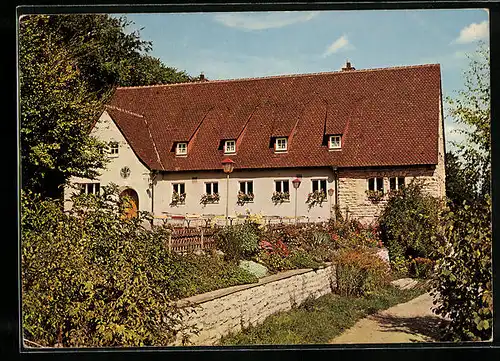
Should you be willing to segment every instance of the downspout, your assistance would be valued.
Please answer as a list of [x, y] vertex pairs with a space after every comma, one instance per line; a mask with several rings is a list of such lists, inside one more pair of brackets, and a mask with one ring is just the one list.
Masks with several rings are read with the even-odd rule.
[[336, 166], [332, 166], [332, 170], [334, 175], [334, 191], [335, 199], [334, 206], [336, 207], [338, 204], [338, 169]]
[[151, 213], [153, 218], [152, 223], [154, 220], [154, 186], [156, 182], [156, 178], [158, 174], [158, 171], [152, 170], [150, 174], [151, 174]]

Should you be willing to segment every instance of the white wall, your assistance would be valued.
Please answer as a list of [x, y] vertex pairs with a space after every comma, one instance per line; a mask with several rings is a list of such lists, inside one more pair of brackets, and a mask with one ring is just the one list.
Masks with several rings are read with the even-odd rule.
[[[91, 180], [73, 177], [70, 181], [72, 183], [101, 183], [101, 187], [112, 182], [118, 185], [121, 190], [128, 188], [132, 188], [137, 192], [139, 199], [139, 209], [145, 211], [151, 211], [151, 198], [148, 192], [150, 173], [148, 169], [141, 163], [127, 142], [120, 130], [112, 120], [108, 113], [104, 112], [91, 132], [92, 135], [104, 141], [115, 141], [119, 143], [119, 152], [117, 156], [110, 156], [110, 161], [102, 172], [98, 180]], [[120, 174], [121, 169], [127, 165], [131, 171], [129, 177], [123, 178]], [[65, 191], [65, 198], [67, 201], [74, 189], [67, 188]], [[71, 202], [66, 202], [65, 207], [70, 207]]]
[[[292, 184], [292, 180], [302, 174], [302, 182], [297, 192], [297, 216], [309, 216], [311, 220], [325, 220], [330, 218], [330, 197], [321, 206], [317, 205], [309, 209], [306, 201], [308, 193], [312, 192], [312, 179], [327, 179], [327, 189], [334, 188], [332, 169], [326, 167], [300, 170], [294, 169], [260, 170], [234, 170], [230, 176], [229, 185], [229, 216], [235, 216], [239, 213], [245, 213], [247, 209], [252, 213], [261, 213], [268, 216], [294, 216], [295, 206], [295, 190]], [[167, 172], [158, 176], [158, 180], [154, 188], [154, 208], [155, 214], [169, 213], [182, 215], [187, 214], [208, 214], [225, 215], [227, 187], [227, 179], [221, 168], [221, 171], [187, 172]], [[275, 190], [274, 180], [289, 180], [290, 201], [275, 205], [270, 198]], [[201, 196], [205, 193], [205, 182], [219, 182], [220, 201], [215, 204], [200, 205]], [[239, 189], [239, 181], [253, 180], [254, 201], [243, 205], [237, 205], [237, 196]], [[185, 182], [186, 200], [184, 205], [170, 206], [173, 189], [173, 184], [179, 182]], [[334, 196], [331, 200], [334, 203]]]

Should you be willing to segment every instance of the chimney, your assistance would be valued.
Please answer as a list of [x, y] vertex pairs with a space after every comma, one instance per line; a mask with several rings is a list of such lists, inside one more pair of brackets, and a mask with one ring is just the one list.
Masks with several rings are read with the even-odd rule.
[[346, 62], [346, 66], [342, 68], [342, 71], [346, 71], [355, 70], [355, 68], [353, 67], [351, 67], [351, 63], [347, 60]]
[[200, 82], [204, 82], [208, 80], [206, 79], [204, 74], [203, 73], [202, 71], [199, 76], [199, 80]]

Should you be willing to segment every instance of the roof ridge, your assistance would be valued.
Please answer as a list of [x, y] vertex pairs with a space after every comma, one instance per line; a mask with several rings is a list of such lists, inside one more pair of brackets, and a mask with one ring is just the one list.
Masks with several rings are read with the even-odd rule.
[[440, 63], [433, 63], [429, 64], [424, 64], [400, 66], [374, 68], [354, 70], [344, 71], [341, 70], [335, 71], [305, 73], [293, 74], [271, 75], [267, 76], [246, 78], [237, 78], [214, 80], [209, 80], [190, 82], [166, 84], [161, 84], [137, 86], [117, 87], [117, 89], [124, 89], [122, 90], [130, 89], [153, 88], [164, 87], [185, 86], [197, 84], [225, 83], [232, 82], [238, 82], [271, 79], [281, 78], [304, 77], [318, 75], [329, 75], [357, 73], [381, 71], [401, 70], [406, 69], [429, 67], [439, 67]]
[[116, 106], [108, 104], [105, 104], [105, 107], [108, 108], [120, 111], [137, 117], [144, 118], [144, 115], [139, 114], [122, 108], [120, 108]]

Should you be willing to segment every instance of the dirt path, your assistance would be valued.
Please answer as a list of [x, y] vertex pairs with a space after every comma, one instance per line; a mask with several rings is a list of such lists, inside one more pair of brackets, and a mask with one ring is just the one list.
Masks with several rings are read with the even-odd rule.
[[433, 306], [432, 297], [428, 292], [406, 303], [396, 305], [388, 309], [369, 316], [359, 321], [352, 327], [336, 338], [330, 341], [330, 343], [339, 344], [362, 343], [398, 343], [421, 342], [433, 342], [438, 332], [438, 325], [441, 318], [432, 313], [431, 308]]

